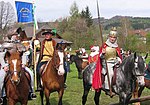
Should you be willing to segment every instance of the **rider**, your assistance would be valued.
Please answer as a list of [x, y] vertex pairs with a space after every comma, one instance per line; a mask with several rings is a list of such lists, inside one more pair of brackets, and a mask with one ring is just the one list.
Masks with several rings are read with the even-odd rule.
[[45, 38], [42, 42], [40, 54], [39, 60], [37, 66], [37, 90], [35, 91], [40, 91], [41, 89], [40, 74], [41, 76], [40, 70], [43, 64], [44, 65], [45, 64], [52, 58], [56, 44], [55, 40], [52, 39], [52, 36], [55, 34], [50, 30], [46, 30], [41, 34], [45, 36]]
[[81, 52], [81, 54], [80, 59], [81, 57], [83, 61], [88, 61], [88, 55], [84, 47], [83, 47], [79, 49]]
[[[33, 90], [34, 85], [33, 87], [34, 81], [33, 77], [34, 78], [33, 72], [26, 66], [26, 59], [23, 59], [27, 57], [26, 55], [27, 51], [25, 47], [21, 42], [18, 37], [19, 37], [17, 32], [15, 31], [14, 31], [10, 34], [8, 34], [8, 38], [9, 36], [14, 46], [12, 47], [14, 48], [8, 49], [7, 49], [6, 45], [4, 48], [8, 50], [7, 51], [11, 52], [10, 53], [16, 50], [17, 51], [19, 51], [24, 52], [22, 58], [22, 67], [26, 70], [24, 71], [28, 72], [31, 78], [31, 80], [30, 84], [31, 82], [30, 87], [30, 95], [29, 93], [30, 97], [28, 98], [35, 99], [36, 98], [36, 94], [33, 92], [34, 88]], [[9, 45], [8, 47], [10, 47]]]
[[67, 88], [66, 80], [67, 78], [67, 73], [70, 72], [70, 52], [66, 51], [65, 53], [65, 57], [64, 60], [65, 58], [64, 63], [64, 67], [65, 71], [64, 76], [64, 88]]
[[99, 46], [91, 46], [90, 48], [91, 52], [88, 58], [89, 65], [91, 63], [97, 62], [98, 58], [99, 54], [98, 56], [99, 52]]
[[[102, 86], [104, 90], [106, 93], [107, 94], [109, 95], [110, 94], [109, 92], [109, 88], [107, 74], [107, 69], [109, 74], [110, 86], [112, 83], [112, 78], [114, 74], [113, 68], [115, 64], [123, 62], [122, 61], [122, 57], [120, 51], [120, 49], [117, 43], [117, 32], [115, 27], [113, 27], [108, 36], [108, 38], [105, 43], [101, 46], [100, 51], [100, 60], [97, 60], [100, 62], [96, 64], [98, 65], [102, 64], [102, 69], [101, 67], [99, 68], [103, 70], [101, 71], [102, 73], [102, 77], [104, 77], [104, 82]], [[94, 70], [97, 71], [99, 70]], [[92, 85], [94, 85], [93, 83]], [[94, 79], [93, 80], [94, 82]]]

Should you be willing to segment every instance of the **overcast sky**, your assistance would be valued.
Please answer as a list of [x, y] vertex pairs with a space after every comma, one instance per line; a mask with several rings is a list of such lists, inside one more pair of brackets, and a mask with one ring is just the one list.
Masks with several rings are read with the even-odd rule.
[[[97, 17], [97, 9], [96, 0], [38, 0], [34, 0], [36, 5], [36, 16], [37, 20], [46, 21], [53, 21], [59, 18], [68, 16], [70, 15], [69, 13], [71, 5], [75, 2], [73, 1], [75, 1], [78, 7], [80, 12], [81, 12], [82, 9], [85, 9], [86, 6], [88, 6], [91, 13], [93, 17], [93, 18]], [[117, 15], [125, 16], [142, 17], [150, 17], [150, 0], [98, 0], [99, 2], [100, 10], [100, 14], [101, 16], [106, 18], [110, 18]], [[0, 0], [1, 1], [10, 2], [14, 8], [15, 10], [15, 0]], [[28, 1], [26, 0], [21, 0], [24, 1]], [[34, 1], [32, 0], [27, 0], [30, 1]]]

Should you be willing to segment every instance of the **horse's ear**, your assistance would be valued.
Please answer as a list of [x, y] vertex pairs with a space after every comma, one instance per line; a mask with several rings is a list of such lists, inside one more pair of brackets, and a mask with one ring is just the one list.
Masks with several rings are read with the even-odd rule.
[[134, 52], [134, 60], [136, 60], [137, 56], [136, 52]]
[[148, 53], [147, 52], [144, 58], [145, 60], [148, 56]]
[[8, 50], [5, 54], [4, 59], [6, 62], [8, 59], [11, 55], [9, 51]]
[[24, 52], [22, 50], [20, 53], [19, 51], [20, 56], [21, 58]]

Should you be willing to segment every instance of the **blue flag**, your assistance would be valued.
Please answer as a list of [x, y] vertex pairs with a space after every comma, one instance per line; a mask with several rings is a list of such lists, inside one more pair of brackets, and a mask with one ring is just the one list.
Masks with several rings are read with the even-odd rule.
[[33, 22], [34, 21], [33, 8], [33, 4], [31, 3], [23, 2], [19, 1], [15, 1], [16, 7], [17, 12], [18, 22]]

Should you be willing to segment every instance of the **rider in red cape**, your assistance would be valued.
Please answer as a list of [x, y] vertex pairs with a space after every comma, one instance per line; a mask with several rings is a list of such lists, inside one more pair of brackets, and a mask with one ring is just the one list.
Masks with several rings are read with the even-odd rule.
[[[113, 71], [113, 66], [117, 63], [121, 63], [122, 59], [121, 53], [117, 43], [117, 34], [116, 30], [111, 30], [109, 35], [107, 41], [101, 46], [99, 56], [101, 57], [99, 57], [96, 65], [96, 69], [93, 75], [93, 79], [92, 84], [93, 89], [100, 91], [98, 90], [103, 87], [104, 89], [109, 91], [108, 82], [106, 74], [107, 74], [106, 68], [106, 64], [104, 59], [106, 59], [107, 64], [108, 68], [107, 68], [109, 73], [110, 83], [111, 85], [111, 80], [114, 74]], [[104, 78], [104, 82], [103, 80]]]

